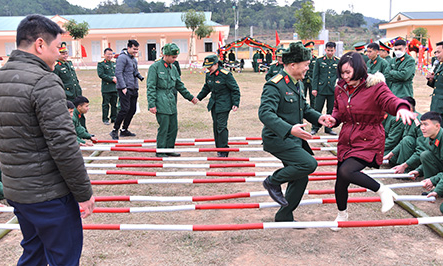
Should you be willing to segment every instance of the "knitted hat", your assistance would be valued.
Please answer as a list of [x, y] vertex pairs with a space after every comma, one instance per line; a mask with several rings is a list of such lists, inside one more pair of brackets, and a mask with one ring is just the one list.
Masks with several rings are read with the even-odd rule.
[[285, 50], [282, 54], [282, 60], [284, 64], [296, 63], [305, 61], [309, 61], [311, 58], [311, 49], [305, 48], [302, 43], [303, 42], [293, 42], [292, 44], [291, 42], [289, 48]]
[[218, 62], [218, 58], [217, 55], [210, 55], [206, 57], [205, 57], [203, 65], [203, 67], [210, 67], [217, 63]]
[[178, 55], [180, 52], [180, 50], [178, 46], [174, 43], [167, 43], [163, 48], [163, 54], [166, 55]]

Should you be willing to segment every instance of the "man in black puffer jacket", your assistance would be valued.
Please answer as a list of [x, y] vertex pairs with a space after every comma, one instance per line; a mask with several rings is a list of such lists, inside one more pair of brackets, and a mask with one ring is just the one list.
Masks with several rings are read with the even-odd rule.
[[[5, 197], [14, 210], [19, 222], [23, 236], [22, 246], [24, 251], [17, 265], [78, 265], [81, 254], [83, 237], [81, 217], [86, 217], [92, 213], [94, 206], [94, 199], [91, 186], [77, 142], [74, 127], [66, 106], [66, 98], [60, 78], [52, 72], [59, 52], [63, 30], [49, 19], [39, 15], [30, 15], [21, 21], [18, 27], [16, 40], [18, 49], [13, 51], [8, 61], [0, 71], [0, 158]], [[78, 201], [85, 212], [80, 214]]]

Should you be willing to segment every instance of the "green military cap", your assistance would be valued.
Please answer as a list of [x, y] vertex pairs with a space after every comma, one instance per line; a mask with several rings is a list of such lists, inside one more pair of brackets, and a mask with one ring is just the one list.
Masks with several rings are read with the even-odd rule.
[[387, 45], [384, 43], [380, 41], [379, 42], [380, 48], [388, 52], [392, 49]]
[[277, 49], [277, 50], [275, 55], [281, 57], [282, 57], [282, 55], [285, 50], [284, 48], [281, 48]]
[[290, 44], [289, 48], [285, 50], [282, 54], [282, 60], [284, 64], [295, 63], [306, 61], [309, 61], [311, 58], [311, 49], [305, 48], [301, 41], [297, 42], [290, 43]]
[[178, 55], [180, 52], [180, 50], [178, 46], [174, 43], [167, 43], [163, 48], [163, 54], [166, 55]]
[[365, 47], [366, 43], [364, 42], [358, 42], [353, 45], [353, 46], [356, 51], [363, 50]]
[[314, 49], [315, 47], [315, 43], [312, 41], [306, 43], [303, 45], [307, 48]]
[[217, 63], [218, 63], [218, 59], [217, 55], [208, 55], [210, 56], [206, 56], [204, 60], [203, 67], [210, 67]]

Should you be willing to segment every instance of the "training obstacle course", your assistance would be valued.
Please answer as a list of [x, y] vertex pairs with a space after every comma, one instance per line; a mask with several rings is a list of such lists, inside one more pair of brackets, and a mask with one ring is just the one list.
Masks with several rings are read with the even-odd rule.
[[[229, 157], [225, 158], [213, 157], [151, 157], [117, 156], [100, 157], [90, 156], [85, 158], [87, 168], [102, 168], [98, 170], [88, 170], [88, 174], [92, 176], [97, 175], [104, 176], [113, 175], [159, 177], [163, 179], [98, 180], [90, 180], [93, 185], [173, 184], [223, 184], [261, 182], [276, 169], [283, 166], [278, 159], [271, 157]], [[185, 231], [212, 231], [298, 228], [336, 228], [378, 226], [390, 226], [432, 224], [442, 223], [443, 217], [429, 217], [425, 218], [416, 218], [385, 220], [336, 222], [320, 221], [289, 223], [270, 223], [207, 225], [161, 225], [139, 224], [84, 224], [84, 230], [152, 230]], [[82, 150], [94, 151], [95, 156], [103, 151], [114, 152], [136, 152], [165, 153], [169, 152], [196, 153], [217, 152], [221, 151], [258, 153], [264, 150], [260, 147], [236, 148], [195, 148], [167, 149], [143, 148], [156, 145], [155, 140], [100, 140], [96, 143], [106, 143], [110, 145], [96, 145], [92, 147], [82, 147]], [[170, 212], [204, 210], [255, 209], [281, 207], [276, 202], [264, 202], [262, 203], [234, 203], [182, 205], [147, 207], [96, 207], [93, 213], [129, 213]], [[267, 191], [241, 192], [229, 194], [197, 196], [96, 196], [96, 202], [194, 202], [214, 201], [269, 196]], [[197, 172], [193, 171], [185, 172], [154, 172], [119, 170], [103, 170], [107, 168], [154, 168], [193, 169], [238, 169], [251, 167], [262, 168], [271, 168], [269, 172]], [[364, 172], [374, 178], [411, 178], [406, 174], [394, 174], [394, 170], [365, 170]], [[214, 145], [213, 139], [177, 139], [177, 146]], [[335, 172], [316, 171], [309, 176], [309, 181], [320, 181], [335, 180]], [[261, 144], [261, 138], [230, 138], [230, 145], [245, 145], [252, 146]], [[408, 195], [398, 195], [396, 202], [410, 201], [436, 201], [432, 197]], [[336, 156], [315, 156], [319, 167], [337, 165]], [[303, 199], [300, 205], [335, 204], [335, 198], [323, 198], [319, 199]], [[359, 197], [347, 199], [349, 203], [380, 202], [379, 197]], [[107, 161], [119, 160], [155, 162], [153, 163], [127, 163], [123, 164], [109, 163], [95, 164], [89, 163], [96, 160]], [[389, 184], [389, 188], [423, 187], [421, 182]], [[325, 189], [321, 190], [306, 190], [304, 195], [317, 195], [334, 194], [334, 189]], [[337, 142], [337, 137], [317, 137], [309, 144], [321, 143], [321, 144]], [[310, 147], [315, 151], [335, 151], [336, 147]], [[350, 188], [348, 193], [364, 193], [370, 191], [364, 188]], [[197, 176], [214, 177], [210, 179], [171, 179], [171, 177], [199, 177]], [[1, 224], [0, 229], [10, 230], [19, 229], [17, 225]], [[199, 161], [220, 161], [216, 164], [194, 164]], [[13, 207], [0, 208], [0, 212], [13, 212]], [[158, 161], [166, 161], [172, 163], [154, 163]], [[253, 163], [231, 163], [233, 162], [255, 162]], [[190, 162], [185, 164], [177, 163], [181, 161]]]

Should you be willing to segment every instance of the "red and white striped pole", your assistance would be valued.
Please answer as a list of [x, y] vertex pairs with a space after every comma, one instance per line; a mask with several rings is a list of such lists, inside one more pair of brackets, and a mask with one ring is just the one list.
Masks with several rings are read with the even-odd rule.
[[[105, 161], [110, 160], [110, 161], [114, 160], [143, 161], [200, 161], [245, 161], [256, 162], [271, 161], [275, 161], [280, 162], [279, 158], [273, 157], [249, 157], [251, 158], [245, 157], [134, 157], [116, 156], [100, 157], [102, 156], [94, 157], [83, 157], [84, 159], [90, 161]], [[318, 161], [334, 161], [338, 159], [333, 156], [324, 156], [326, 157], [318, 156], [313, 157]]]
[[[178, 153], [189, 152], [193, 153], [200, 152], [256, 152], [263, 151], [263, 147], [251, 148], [193, 148], [171, 149], [162, 149], [150, 148], [128, 147], [122, 147], [100, 146], [84, 146], [80, 147], [81, 150], [88, 151], [115, 151], [136, 152], [159, 153]], [[310, 147], [314, 151], [334, 151], [338, 149], [335, 147]]]

